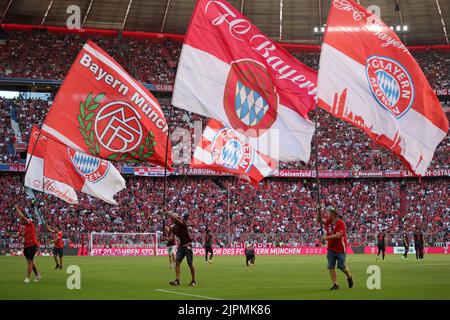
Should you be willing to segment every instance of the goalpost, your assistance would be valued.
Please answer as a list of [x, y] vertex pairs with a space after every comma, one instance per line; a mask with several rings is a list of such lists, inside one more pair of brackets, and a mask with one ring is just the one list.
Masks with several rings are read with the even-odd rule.
[[99, 232], [92, 232], [89, 236], [89, 256], [146, 256], [157, 255], [157, 252], [159, 240], [159, 233], [121, 233]]

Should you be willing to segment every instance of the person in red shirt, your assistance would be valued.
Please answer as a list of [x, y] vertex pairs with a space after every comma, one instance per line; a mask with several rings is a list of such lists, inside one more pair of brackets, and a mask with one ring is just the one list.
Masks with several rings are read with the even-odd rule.
[[175, 236], [170, 226], [166, 226], [164, 235], [161, 239], [162, 241], [166, 241], [167, 242], [166, 246], [168, 251], [169, 261], [170, 268], [175, 268], [175, 262], [176, 256], [175, 258], [176, 250], [176, 241]]
[[[62, 231], [58, 230], [60, 231], [50, 228], [47, 224], [47, 230], [53, 234], [53, 242], [54, 244], [53, 255], [56, 265], [54, 269], [62, 269], [63, 263], [63, 251], [64, 247], [63, 236]], [[59, 262], [58, 260], [59, 257]]]
[[17, 205], [15, 207], [22, 224], [24, 227], [23, 231], [24, 241], [24, 255], [27, 261], [27, 275], [24, 281], [26, 283], [30, 283], [30, 278], [32, 270], [35, 275], [34, 282], [38, 282], [41, 280], [41, 276], [38, 272], [34, 259], [37, 250], [39, 245], [36, 237], [36, 233], [33, 221], [31, 219], [27, 219], [23, 213]]
[[330, 290], [335, 290], [340, 288], [337, 280], [336, 267], [336, 262], [339, 269], [346, 274], [349, 288], [353, 288], [353, 279], [350, 270], [345, 264], [347, 243], [346, 236], [346, 227], [344, 222], [340, 219], [337, 210], [331, 208], [327, 209], [328, 213], [327, 219], [322, 219], [322, 223], [326, 226], [326, 234], [322, 239], [328, 241], [327, 253], [328, 267], [333, 284]]

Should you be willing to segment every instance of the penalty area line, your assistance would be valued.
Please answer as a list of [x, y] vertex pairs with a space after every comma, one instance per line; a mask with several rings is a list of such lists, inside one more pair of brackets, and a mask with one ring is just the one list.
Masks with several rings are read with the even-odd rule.
[[212, 300], [223, 300], [225, 299], [211, 297], [199, 295], [185, 293], [172, 291], [168, 290], [159, 289], [155, 289], [155, 291], [167, 293], [169, 293], [181, 295], [194, 297], [207, 299]]

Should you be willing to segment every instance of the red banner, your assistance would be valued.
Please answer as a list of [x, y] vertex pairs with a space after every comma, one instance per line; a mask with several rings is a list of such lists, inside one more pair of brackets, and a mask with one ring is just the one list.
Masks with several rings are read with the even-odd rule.
[[[424, 247], [424, 254], [448, 254], [450, 251], [450, 247], [446, 246], [447, 247]], [[403, 253], [404, 248], [402, 247], [386, 247], [386, 254], [399, 254]], [[373, 246], [368, 246], [364, 248], [364, 254], [377, 254], [377, 247]], [[412, 249], [408, 252], [414, 254], [415, 252], [414, 248], [410, 248]]]
[[[43, 126], [42, 130], [50, 134], [66, 145], [74, 149], [103, 159], [126, 162], [137, 162], [144, 161], [164, 165], [167, 142], [168, 126], [162, 110], [157, 101], [145, 87], [130, 76], [119, 64], [100, 48], [92, 42], [88, 40], [78, 55], [57, 94]], [[171, 147], [169, 139], [168, 165], [171, 166]]]
[[[137, 176], [149, 176], [160, 177], [164, 176], [165, 172], [165, 169], [161, 167], [138, 167], [134, 168], [134, 175]], [[173, 170], [167, 170], [167, 175], [171, 175], [173, 172]]]
[[[323, 247], [258, 247], [254, 249], [256, 255], [325, 255], [327, 252], [327, 248]], [[95, 248], [91, 251], [91, 255], [96, 256], [150, 256], [155, 255], [155, 248], [138, 248], [130, 247], [128, 248]], [[214, 248], [213, 251], [214, 255], [221, 256], [233, 256], [244, 255], [245, 249], [243, 248], [229, 247], [231, 248]], [[158, 248], [156, 251], [156, 255], [161, 256], [168, 256], [167, 248]], [[199, 256], [204, 256], [205, 252], [204, 248], [193, 248], [194, 255]], [[353, 254], [353, 250], [351, 248], [347, 248], [347, 254]]]

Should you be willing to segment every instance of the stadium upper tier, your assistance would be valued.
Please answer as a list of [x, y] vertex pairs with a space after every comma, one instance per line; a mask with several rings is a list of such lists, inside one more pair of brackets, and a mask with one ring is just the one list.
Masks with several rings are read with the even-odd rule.
[[[62, 80], [80, 49], [89, 37], [112, 56], [129, 72], [140, 81], [155, 84], [173, 84], [177, 63], [181, 49], [181, 42], [155, 38], [139, 39], [135, 37], [121, 37], [90, 34], [51, 32], [44, 29], [31, 29], [27, 31], [3, 31], [4, 43], [0, 42], [0, 78], [14, 78]], [[377, 147], [359, 130], [319, 110], [318, 115], [319, 127], [316, 134], [319, 154], [319, 169], [344, 170], [365, 170], [400, 169], [404, 168], [401, 162], [384, 149]], [[31, 127], [35, 122], [40, 125], [49, 107], [48, 101], [39, 100], [6, 100], [0, 98], [0, 162], [10, 162], [15, 163], [24, 161], [14, 148], [15, 142], [27, 142]], [[413, 52], [432, 86], [437, 89], [450, 89], [450, 50], [418, 50]], [[450, 169], [450, 140], [448, 136], [439, 146], [430, 169]], [[193, 131], [192, 124], [194, 120], [202, 120], [205, 127], [207, 119], [175, 108], [171, 128], [181, 127]], [[299, 60], [311, 67], [317, 69], [319, 61], [319, 52], [310, 52], [300, 52], [295, 45], [287, 47]], [[316, 160], [312, 157], [308, 165], [298, 162], [281, 164], [281, 169], [314, 169]], [[170, 102], [161, 100], [167, 117], [169, 113]], [[442, 103], [450, 118], [449, 101]], [[18, 127], [13, 131], [10, 117], [17, 121]], [[175, 151], [180, 147], [174, 142]]]
[[[141, 82], [156, 84], [174, 84], [177, 64], [181, 50], [182, 43], [178, 41], [171, 41], [167, 38], [159, 39], [146, 39], [131, 37], [125, 37], [77, 34], [48, 32], [44, 29], [35, 29], [28, 31], [4, 31], [1, 36], [5, 39], [4, 43], [0, 43], [0, 77], [37, 79], [56, 80], [63, 80], [76, 56], [87, 39], [91, 39], [107, 52], [132, 75]], [[448, 47], [447, 50], [413, 50], [413, 54], [421, 66], [431, 85], [435, 89], [450, 88], [450, 51]], [[306, 53], [295, 46], [286, 46], [298, 59], [312, 68], [317, 69], [319, 61], [319, 51]], [[313, 46], [310, 50], [314, 50]]]

